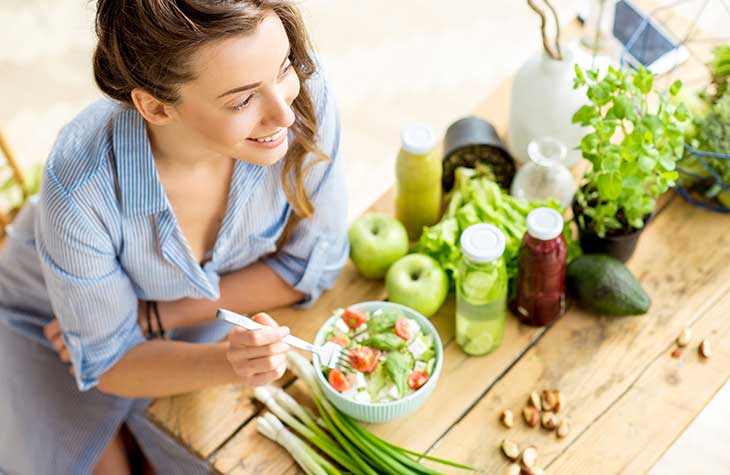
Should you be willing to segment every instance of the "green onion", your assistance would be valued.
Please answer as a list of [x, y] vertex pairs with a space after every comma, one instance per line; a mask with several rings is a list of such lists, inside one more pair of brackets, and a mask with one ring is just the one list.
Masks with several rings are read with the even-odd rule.
[[473, 467], [411, 451], [384, 441], [356, 423], [354, 419], [339, 411], [326, 397], [316, 379], [316, 371], [309, 361], [297, 353], [289, 352], [288, 357], [289, 368], [305, 383], [319, 412], [319, 418], [300, 405], [290, 396], [279, 389], [270, 389], [276, 394], [274, 407], [284, 408], [298, 417], [301, 423], [295, 425], [300, 425], [317, 438], [316, 442], [305, 435], [304, 437], [331, 456], [319, 443], [323, 440], [337, 445], [341, 451], [335, 461], [356, 475], [443, 475], [442, 472], [432, 469], [413, 459], [414, 456], [464, 470], [477, 471]]

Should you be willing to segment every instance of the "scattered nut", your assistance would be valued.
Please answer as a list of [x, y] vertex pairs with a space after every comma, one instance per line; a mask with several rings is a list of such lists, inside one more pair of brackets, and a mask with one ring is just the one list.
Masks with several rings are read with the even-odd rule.
[[550, 411], [542, 413], [541, 419], [541, 423], [543, 428], [549, 430], [554, 430], [557, 426], [559, 422], [558, 416], [554, 413]]
[[712, 355], [712, 351], [710, 341], [707, 339], [703, 339], [699, 347], [699, 352], [702, 357], [707, 358], [711, 357]]
[[533, 391], [530, 395], [530, 397], [528, 403], [530, 405], [538, 411], [542, 411], [542, 408], [541, 399], [537, 392]]
[[501, 421], [504, 426], [508, 428], [513, 428], [514, 418], [513, 414], [511, 410], [508, 409], [504, 411], [503, 412], [501, 416]]
[[563, 419], [559, 424], [557, 428], [557, 435], [559, 438], [563, 438], [567, 436], [568, 435], [570, 431], [569, 424], [567, 420], [568, 419]]
[[681, 355], [683, 351], [683, 348], [681, 347], [677, 347], [672, 351], [671, 356], [674, 358], [679, 358]]
[[558, 413], [563, 409], [565, 408], [566, 403], [564, 394], [560, 391], [556, 391], [557, 395], [557, 403], [554, 408], [554, 412]]
[[538, 426], [540, 422], [539, 419], [539, 413], [536, 407], [528, 406], [523, 409], [523, 417], [528, 426], [534, 428]]
[[546, 411], [553, 411], [557, 405], [559, 405], [558, 395], [558, 391], [554, 390], [543, 390], [541, 396], [542, 409]]
[[522, 469], [519, 464], [515, 463], [513, 463], [508, 466], [507, 473], [506, 471], [507, 475], [521, 475]]
[[537, 460], [538, 454], [537, 449], [533, 446], [528, 446], [522, 453], [521, 460], [523, 467], [532, 468], [535, 466]]
[[501, 447], [504, 454], [507, 458], [513, 461], [517, 461], [520, 456], [520, 451], [519, 446], [515, 442], [505, 439], [502, 443]]
[[691, 330], [689, 327], [685, 327], [677, 338], [676, 342], [679, 347], [684, 347], [688, 345], [690, 343], [691, 339]]
[[522, 472], [520, 472], [524, 475], [544, 475], [545, 471], [544, 469], [535, 467], [531, 468], [532, 467], [522, 467]]

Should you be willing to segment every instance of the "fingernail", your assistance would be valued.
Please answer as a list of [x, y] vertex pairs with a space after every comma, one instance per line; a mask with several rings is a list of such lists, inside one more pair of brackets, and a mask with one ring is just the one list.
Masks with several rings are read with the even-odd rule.
[[286, 327], [279, 327], [282, 329], [280, 330], [283, 335], [287, 335], [291, 332], [290, 331], [289, 327], [285, 326]]

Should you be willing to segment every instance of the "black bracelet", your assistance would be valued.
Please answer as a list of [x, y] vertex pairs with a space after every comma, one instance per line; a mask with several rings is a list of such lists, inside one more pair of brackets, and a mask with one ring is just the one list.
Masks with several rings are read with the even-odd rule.
[[[164, 338], [164, 328], [163, 328], [159, 312], [158, 305], [156, 301], [146, 301], [146, 313], [147, 335], [147, 339]], [[153, 331], [152, 326], [152, 321], [151, 314], [153, 311], [155, 318], [158, 327], [156, 331]]]
[[157, 301], [153, 301], [152, 304], [152, 308], [157, 324], [157, 337], [160, 338], [164, 338], [164, 335], [165, 331], [162, 324]]

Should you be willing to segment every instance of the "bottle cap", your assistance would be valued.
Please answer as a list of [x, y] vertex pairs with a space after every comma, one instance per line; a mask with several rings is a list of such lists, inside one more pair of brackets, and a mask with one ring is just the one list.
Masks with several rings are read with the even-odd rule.
[[499, 258], [504, 254], [506, 239], [502, 231], [493, 225], [485, 223], [480, 223], [468, 227], [462, 234], [460, 240], [462, 251], [465, 257], [470, 261], [478, 263], [484, 263], [492, 261]]
[[428, 153], [435, 147], [437, 141], [434, 131], [428, 126], [417, 124], [412, 124], [403, 128], [401, 134], [401, 145], [403, 149], [412, 154], [421, 155]]
[[563, 232], [564, 222], [562, 217], [559, 212], [554, 209], [546, 207], [541, 207], [535, 209], [529, 213], [526, 221], [527, 225], [527, 232], [533, 237], [540, 240], [551, 240], [557, 238]]

